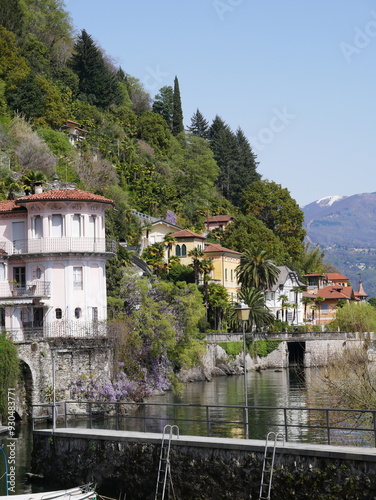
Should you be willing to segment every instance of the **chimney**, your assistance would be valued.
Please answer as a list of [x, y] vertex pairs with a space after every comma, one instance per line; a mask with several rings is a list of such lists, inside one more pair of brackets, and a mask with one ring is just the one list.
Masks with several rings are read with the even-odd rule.
[[37, 194], [41, 193], [43, 192], [43, 188], [42, 185], [36, 185], [34, 189], [34, 193]]

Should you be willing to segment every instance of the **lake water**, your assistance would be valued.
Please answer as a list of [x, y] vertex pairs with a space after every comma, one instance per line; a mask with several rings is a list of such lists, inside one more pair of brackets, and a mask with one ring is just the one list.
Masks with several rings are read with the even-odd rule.
[[[287, 370], [277, 371], [269, 370], [258, 372], [252, 371], [247, 374], [248, 406], [266, 407], [265, 409], [249, 410], [249, 436], [254, 439], [264, 439], [270, 430], [285, 431], [280, 425], [284, 417], [284, 413], [281, 407], [293, 407], [298, 409], [287, 416], [292, 424], [323, 425], [323, 415], [309, 408], [330, 407], [330, 402], [314, 393], [307, 382], [318, 374], [317, 369], [307, 369], [303, 370]], [[231, 376], [229, 377], [216, 377], [210, 382], [195, 382], [186, 384], [182, 394], [178, 397], [170, 392], [151, 398], [151, 403], [181, 403], [195, 405], [239, 406], [244, 405], [244, 376]], [[25, 474], [30, 471], [30, 458], [32, 446], [32, 434], [29, 425], [21, 425], [17, 427], [16, 470], [16, 493], [38, 491], [38, 486], [28, 484]], [[211, 434], [232, 437], [243, 437], [242, 409], [236, 408], [225, 409], [221, 408], [213, 408], [210, 418], [222, 422], [217, 424], [213, 423], [211, 427]], [[325, 431], [318, 429], [296, 428], [290, 427], [288, 431], [288, 440], [306, 442], [326, 442]], [[198, 429], [197, 417], [199, 410], [194, 406], [179, 409], [178, 418], [189, 418], [193, 420], [187, 424], [178, 421], [180, 434], [195, 434]], [[162, 432], [165, 422], [163, 418], [167, 409], [156, 406], [151, 408], [149, 414], [154, 432]], [[348, 433], [340, 432], [336, 444], [349, 444], [349, 439], [358, 439], [352, 430]], [[130, 430], [138, 430], [139, 422], [134, 421], [131, 425], [128, 421], [121, 426]], [[0, 481], [0, 495], [5, 495], [5, 485], [3, 477]], [[5, 436], [0, 436], [0, 442], [5, 448], [9, 442]], [[0, 456], [0, 470], [3, 475], [4, 467]], [[223, 420], [231, 420], [233, 424], [223, 425]], [[94, 427], [101, 427], [101, 421], [94, 422]], [[171, 414], [172, 409], [167, 411]]]

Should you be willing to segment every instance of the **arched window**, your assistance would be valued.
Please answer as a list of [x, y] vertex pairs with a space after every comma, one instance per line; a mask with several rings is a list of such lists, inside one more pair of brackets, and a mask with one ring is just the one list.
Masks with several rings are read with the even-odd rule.
[[36, 278], [39, 279], [41, 278], [41, 269], [38, 267], [36, 270]]
[[62, 319], [62, 310], [61, 308], [57, 308], [56, 307], [55, 312], [56, 319]]
[[176, 245], [176, 247], [175, 252], [177, 257], [180, 257], [181, 255], [181, 250], [180, 245]]
[[182, 256], [186, 256], [187, 254], [186, 246], [184, 243], [182, 246]]
[[77, 307], [76, 309], [75, 307], [75, 318], [78, 319], [81, 317], [82, 313], [82, 312], [81, 308]]

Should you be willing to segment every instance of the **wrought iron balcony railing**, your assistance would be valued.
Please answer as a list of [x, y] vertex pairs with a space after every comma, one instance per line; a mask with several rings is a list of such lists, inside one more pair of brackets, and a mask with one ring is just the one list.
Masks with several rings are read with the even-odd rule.
[[42, 326], [33, 326], [24, 324], [22, 327], [14, 329], [6, 329], [7, 336], [16, 342], [31, 341], [46, 338], [60, 338], [64, 337], [79, 338], [88, 338], [107, 337], [107, 321], [105, 320], [100, 321], [62, 320], [57, 320], [51, 323], [47, 323]]
[[18, 285], [12, 282], [4, 283], [0, 283], [0, 298], [21, 297], [50, 297], [51, 289], [51, 282], [41, 281], [36, 280], [22, 286]]
[[76, 253], [116, 253], [116, 242], [112, 240], [101, 239], [81, 237], [61, 237], [57, 238], [38, 238], [25, 240], [7, 241], [0, 242], [0, 254], [6, 254], [10, 255], [25, 254], [58, 253], [68, 253], [72, 252]]

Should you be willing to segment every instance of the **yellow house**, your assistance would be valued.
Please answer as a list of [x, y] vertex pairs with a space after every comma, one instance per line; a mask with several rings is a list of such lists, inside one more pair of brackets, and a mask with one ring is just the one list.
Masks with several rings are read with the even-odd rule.
[[175, 255], [175, 256], [180, 258], [180, 262], [184, 265], [188, 265], [192, 263], [192, 257], [188, 256], [190, 251], [196, 248], [203, 251], [204, 249], [204, 245], [205, 237], [187, 229], [182, 230], [171, 234], [171, 235], [176, 241], [173, 245], [171, 255]]
[[229, 295], [231, 302], [237, 301], [237, 296], [239, 289], [236, 270], [240, 262], [241, 253], [235, 251], [224, 247], [219, 244], [205, 243], [204, 254], [206, 259], [211, 257], [214, 269], [211, 273], [213, 281], [225, 287]]

